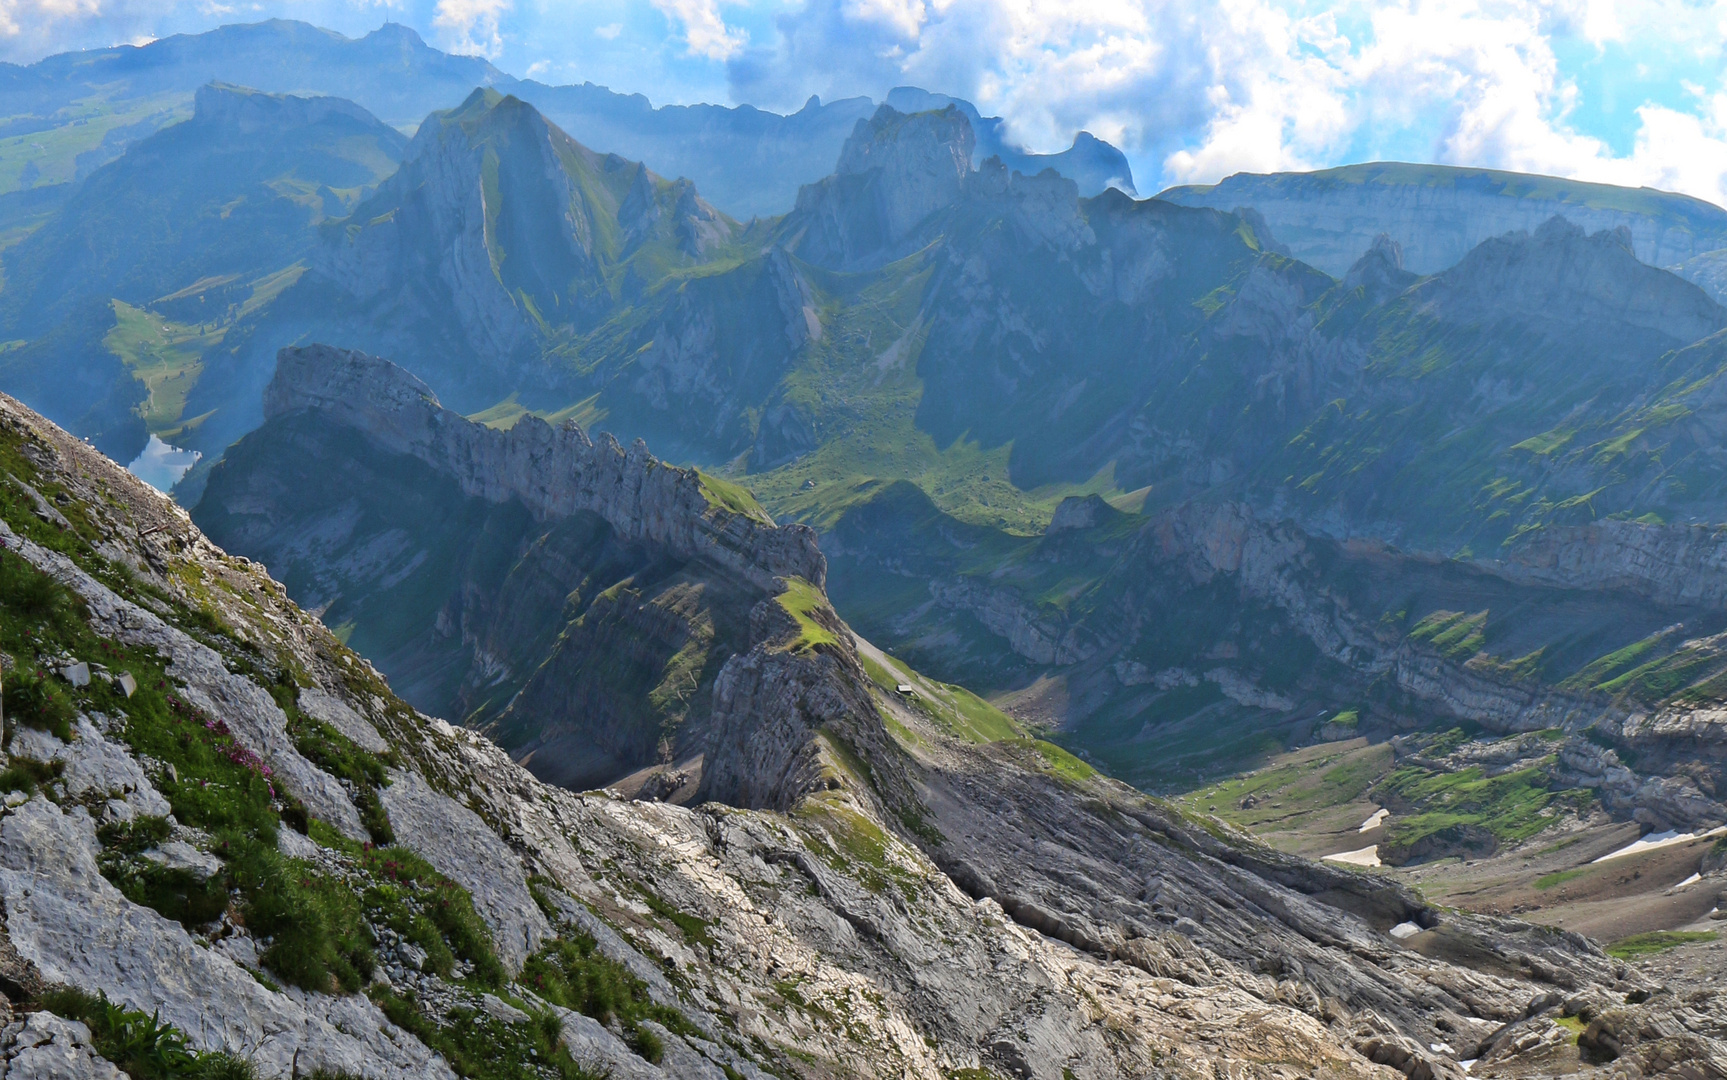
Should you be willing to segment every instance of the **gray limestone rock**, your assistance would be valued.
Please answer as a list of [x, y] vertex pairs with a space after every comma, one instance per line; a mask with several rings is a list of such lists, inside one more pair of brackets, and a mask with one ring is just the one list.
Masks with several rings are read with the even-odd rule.
[[46, 763], [56, 760], [66, 745], [50, 733], [38, 728], [22, 725], [16, 725], [9, 749], [11, 756]]
[[416, 773], [395, 772], [380, 795], [398, 842], [419, 852], [438, 870], [471, 892], [476, 910], [491, 928], [498, 955], [510, 972], [514, 973], [553, 931], [531, 895], [520, 859], [488, 826], [478, 814], [433, 789]]
[[759, 588], [776, 591], [776, 577], [799, 576], [820, 586], [827, 571], [812, 530], [798, 524], [782, 526], [712, 504], [696, 471], [668, 466], [654, 459], [639, 440], [627, 452], [607, 433], [594, 442], [574, 424], [556, 428], [530, 415], [505, 432], [470, 422], [440, 405], [425, 383], [386, 360], [352, 351], [314, 346], [283, 349], [264, 401], [267, 419], [303, 409], [320, 409], [336, 421], [364, 432], [381, 450], [413, 456], [449, 474], [466, 493], [497, 503], [517, 499], [540, 520], [564, 518], [584, 509], [599, 514], [624, 537], [661, 543], [679, 556], [703, 558], [734, 571]]
[[601, 1075], [610, 1075], [616, 1080], [663, 1080], [668, 1074], [644, 1060], [619, 1038], [596, 1020], [575, 1011], [552, 1007], [562, 1023], [560, 1041], [578, 1064], [586, 1066]]
[[315, 687], [308, 687], [300, 691], [297, 704], [306, 715], [329, 724], [364, 750], [374, 753], [382, 753], [388, 749], [388, 744], [368, 720], [336, 695]]
[[334, 997], [297, 991], [271, 992], [226, 955], [200, 945], [178, 924], [126, 899], [97, 870], [94, 824], [81, 807], [68, 814], [39, 797], [7, 816], [0, 826], [0, 896], [5, 902], [7, 932], [13, 945], [47, 980], [105, 994], [120, 1004], [152, 1013], [185, 1032], [195, 1047], [249, 1056], [266, 1075], [285, 1075], [294, 1065], [386, 1077], [454, 1077], [446, 1065], [417, 1041], [397, 1041], [381, 1012], [362, 996]]
[[143, 851], [142, 857], [171, 870], [186, 870], [200, 880], [206, 880], [222, 871], [224, 865], [220, 859], [181, 840], [169, 840], [158, 847]]
[[77, 592], [89, 607], [95, 630], [128, 644], [152, 647], [169, 661], [168, 674], [183, 688], [187, 701], [225, 726], [239, 744], [257, 756], [273, 772], [272, 780], [303, 801], [311, 812], [358, 841], [369, 838], [353, 803], [337, 781], [301, 755], [287, 735], [287, 718], [266, 691], [251, 680], [228, 671], [221, 655], [144, 608], [123, 599], [63, 555], [43, 548], [13, 532], [0, 521], [0, 536], [8, 547]]
[[66, 764], [62, 779], [68, 795], [77, 798], [93, 795], [106, 796], [120, 800], [135, 814], [166, 818], [171, 812], [170, 804], [156, 789], [137, 762], [123, 745], [108, 740], [88, 718], [81, 717], [75, 728], [73, 742], [56, 750], [54, 756]]
[[78, 1021], [65, 1019], [47, 1011], [38, 1011], [28, 1015], [12, 1037], [10, 1046], [0, 1049], [0, 1077], [4, 1080], [126, 1080], [126, 1075], [95, 1052], [89, 1027]]

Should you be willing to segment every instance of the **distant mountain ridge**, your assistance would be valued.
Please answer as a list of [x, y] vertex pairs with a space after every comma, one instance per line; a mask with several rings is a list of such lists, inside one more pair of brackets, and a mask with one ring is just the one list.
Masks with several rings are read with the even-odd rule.
[[[455, 107], [477, 87], [491, 88], [532, 103], [572, 136], [590, 147], [644, 161], [666, 177], [688, 177], [724, 210], [740, 218], [785, 213], [800, 185], [824, 176], [852, 127], [875, 107], [866, 97], [823, 103], [813, 98], [797, 113], [783, 115], [746, 105], [653, 106], [642, 94], [621, 94], [593, 84], [552, 86], [507, 75], [482, 58], [447, 54], [429, 46], [410, 28], [390, 22], [357, 40], [298, 21], [272, 20], [162, 39], [141, 47], [121, 46], [53, 56], [28, 66], [0, 65], [0, 136], [59, 128], [75, 103], [88, 97], [134, 119], [129, 127], [91, 129], [79, 168], [90, 169], [118, 155], [129, 143], [171, 121], [196, 88], [214, 80], [279, 93], [330, 95], [351, 99], [388, 123], [409, 130], [431, 112]], [[1052, 166], [1093, 194], [1112, 184], [1132, 190], [1131, 172], [1121, 152], [1083, 132], [1061, 155], [1031, 155], [1005, 139], [1000, 119], [989, 120], [984, 145], [1026, 172]], [[0, 152], [0, 216], [5, 209], [6, 178], [19, 170]], [[894, 93], [933, 96], [912, 87]]]
[[1637, 189], [1487, 169], [1377, 161], [1304, 173], [1235, 174], [1215, 184], [1171, 187], [1156, 197], [1179, 203], [1228, 210], [1249, 206], [1259, 212], [1292, 255], [1339, 277], [1384, 232], [1401, 245], [1410, 271], [1433, 274], [1456, 264], [1475, 244], [1510, 231], [1530, 231], [1557, 214], [1592, 232], [1627, 226], [1637, 257], [1654, 266], [1671, 266], [1706, 251], [1727, 247], [1727, 210], [1692, 197], [1645, 188]]

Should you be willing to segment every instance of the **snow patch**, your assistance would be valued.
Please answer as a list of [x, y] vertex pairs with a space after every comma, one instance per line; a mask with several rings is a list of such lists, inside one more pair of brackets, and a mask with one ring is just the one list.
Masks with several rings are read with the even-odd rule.
[[1682, 833], [1672, 830], [1648, 834], [1628, 845], [1595, 859], [1592, 863], [1599, 863], [1624, 856], [1640, 853], [1705, 838], [1727, 834], [1727, 826], [1722, 826], [1702, 833]]
[[1381, 861], [1377, 854], [1378, 844], [1360, 849], [1330, 854], [1323, 856], [1323, 860], [1367, 867], [1378, 867], [1382, 865]]

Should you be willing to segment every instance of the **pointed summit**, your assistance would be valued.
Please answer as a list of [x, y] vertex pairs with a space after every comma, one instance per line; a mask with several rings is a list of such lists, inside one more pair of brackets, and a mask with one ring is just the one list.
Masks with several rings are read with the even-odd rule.
[[1351, 268], [1342, 281], [1342, 287], [1346, 293], [1360, 287], [1369, 301], [1377, 305], [1402, 292], [1417, 280], [1418, 276], [1404, 269], [1402, 245], [1383, 232], [1375, 237], [1371, 246]]
[[959, 200], [970, 171], [975, 139], [969, 119], [953, 104], [939, 110], [907, 114], [883, 104], [868, 121], [860, 120], [841, 151], [834, 176], [801, 189], [795, 214], [805, 231], [795, 250], [802, 257], [817, 263], [846, 266], [885, 262], [916, 248], [920, 225]]
[[527, 356], [562, 328], [587, 329], [610, 311], [614, 292], [632, 260], [644, 255], [656, 266], [702, 260], [733, 237], [736, 225], [699, 198], [689, 182], [669, 183], [634, 161], [588, 150], [519, 98], [481, 86], [456, 108], [429, 116], [412, 140], [404, 166], [340, 228], [329, 229], [318, 270], [355, 304], [355, 315], [379, 349], [395, 350], [397, 341], [447, 340], [452, 365], [462, 356], [463, 378], [487, 382], [488, 372], [471, 370], [474, 355], [500, 362]]

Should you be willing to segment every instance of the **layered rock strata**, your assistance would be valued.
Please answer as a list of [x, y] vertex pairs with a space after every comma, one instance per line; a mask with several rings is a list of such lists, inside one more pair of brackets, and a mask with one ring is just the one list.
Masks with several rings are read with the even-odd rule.
[[362, 433], [382, 451], [411, 455], [456, 480], [463, 492], [493, 502], [517, 500], [539, 520], [569, 517], [583, 510], [599, 514], [624, 537], [659, 544], [684, 557], [708, 559], [761, 589], [775, 589], [775, 578], [797, 576], [821, 586], [826, 567], [812, 531], [800, 525], [775, 526], [764, 517], [718, 505], [705, 491], [699, 472], [667, 466], [653, 458], [639, 439], [627, 452], [606, 432], [596, 442], [574, 423], [557, 428], [531, 415], [504, 431], [475, 424], [442, 407], [425, 383], [389, 362], [357, 352], [316, 345], [282, 350], [264, 402], [266, 419], [312, 409]]

